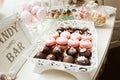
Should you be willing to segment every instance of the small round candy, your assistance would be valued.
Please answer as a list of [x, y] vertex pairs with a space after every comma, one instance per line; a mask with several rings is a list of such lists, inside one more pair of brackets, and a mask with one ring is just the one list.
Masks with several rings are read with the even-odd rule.
[[56, 58], [53, 54], [49, 54], [46, 58], [48, 60], [56, 60]]
[[73, 57], [68, 55], [66, 56], [64, 56], [63, 61], [64, 62], [73, 63], [74, 61]]
[[79, 42], [80, 44], [79, 40], [75, 39], [69, 39], [68, 41], [68, 45], [72, 47], [79, 47]]
[[21, 20], [27, 23], [33, 22], [32, 21], [32, 14], [31, 16], [30, 12], [26, 11], [23, 11], [20, 16]]
[[69, 47], [71, 48], [67, 49], [66, 53], [71, 56], [75, 58], [77, 55], [78, 54], [78, 50], [73, 47]]
[[91, 41], [92, 40], [92, 36], [87, 34], [83, 34], [81, 37], [82, 40], [90, 40]]
[[90, 61], [86, 58], [83, 56], [81, 56], [76, 59], [76, 64], [83, 65], [89, 65], [90, 63]]
[[81, 38], [81, 34], [77, 32], [75, 32], [71, 34], [70, 38], [72, 39], [76, 39], [80, 40]]
[[47, 39], [45, 43], [47, 47], [48, 46], [52, 46], [56, 44], [56, 42], [55, 38], [50, 38], [48, 39]]
[[32, 7], [31, 13], [34, 15], [36, 15], [37, 11], [41, 8], [39, 6], [36, 6]]
[[67, 45], [68, 41], [69, 40], [65, 37], [59, 37], [56, 39], [56, 43], [60, 45]]
[[87, 40], [81, 40], [80, 43], [80, 47], [83, 48], [92, 48], [92, 44], [91, 41]]
[[63, 32], [59, 35], [62, 37], [70, 38], [70, 32], [66, 31]]
[[91, 51], [89, 50], [83, 51], [85, 50], [80, 50], [80, 56], [85, 56], [86, 58], [90, 58], [91, 55]]
[[45, 13], [46, 15], [45, 10], [46, 9], [41, 8], [37, 11], [36, 16], [39, 20], [41, 20], [45, 18]]
[[57, 32], [50, 34], [50, 37], [56, 38], [55, 39], [59, 37], [59, 33]]
[[41, 50], [41, 52], [47, 55], [51, 53], [51, 48], [47, 46], [44, 46]]
[[45, 59], [46, 58], [46, 54], [45, 54], [40, 51], [40, 52], [35, 55], [34, 58], [38, 58]]
[[56, 46], [53, 50], [52, 54], [59, 58], [61, 58], [63, 54], [63, 52], [61, 48]]

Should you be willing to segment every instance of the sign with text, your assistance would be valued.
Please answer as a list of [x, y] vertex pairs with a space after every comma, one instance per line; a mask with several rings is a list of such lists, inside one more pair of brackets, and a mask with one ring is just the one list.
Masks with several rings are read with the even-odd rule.
[[22, 28], [19, 24], [19, 22], [15, 20], [11, 21], [10, 21], [6, 19], [6, 21], [2, 23], [5, 23], [5, 26], [4, 24], [0, 24], [0, 27], [2, 27], [0, 30], [0, 71], [4, 71], [5, 72], [9, 70], [12, 66], [19, 58], [23, 53], [30, 45], [31, 42], [29, 40]]

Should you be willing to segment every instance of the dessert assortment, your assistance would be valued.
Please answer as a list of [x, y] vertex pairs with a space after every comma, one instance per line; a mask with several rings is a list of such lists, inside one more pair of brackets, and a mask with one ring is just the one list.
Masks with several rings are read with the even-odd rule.
[[26, 23], [31, 23], [37, 20], [40, 20], [46, 17], [44, 17], [45, 13], [46, 15], [45, 10], [42, 5], [42, 2], [38, 0], [36, 0], [31, 3], [27, 2], [23, 4], [20, 8], [19, 12], [20, 16], [20, 19]]
[[89, 11], [82, 8], [81, 8], [79, 9], [78, 9], [75, 11], [73, 13], [74, 18], [80, 20], [85, 19], [89, 17], [90, 13]]
[[92, 11], [90, 17], [90, 18], [94, 23], [96, 26], [100, 26], [104, 25], [106, 21], [106, 17], [101, 13], [100, 12]]
[[79, 28], [73, 28], [69, 27], [67, 28], [61, 27], [57, 29], [57, 33], [51, 35], [49, 39], [46, 40], [45, 45], [44, 47], [40, 49], [40, 51], [36, 56], [35, 54], [35, 58], [37, 58], [51, 60], [59, 61], [64, 62], [73, 63], [83, 65], [90, 65], [90, 58], [92, 54], [91, 50], [92, 48], [92, 35], [87, 27]]
[[[92, 1], [86, 2], [88, 3], [83, 6], [78, 8], [71, 8], [67, 7], [63, 8], [59, 8], [59, 5], [58, 8], [44, 8], [46, 7], [41, 5], [44, 5], [45, 2], [43, 0], [43, 2], [36, 0], [34, 1], [31, 3], [25, 3], [21, 6], [20, 11], [20, 16], [21, 20], [25, 22], [25, 23], [29, 23], [33, 22], [37, 20], [38, 21], [42, 21], [44, 19], [51, 19], [66, 20], [76, 19], [79, 20], [83, 20], [85, 19], [90, 20], [94, 22], [95, 26], [97, 25], [102, 26], [105, 24], [106, 20], [106, 16], [104, 16], [102, 12], [96, 10], [99, 8], [99, 7], [97, 3], [94, 2], [96, 1]], [[68, 0], [68, 2], [70, 5], [77, 4], [84, 4], [85, 1], [83, 0]]]
[[[78, 71], [82, 70], [78, 68], [84, 67], [86, 71], [89, 71], [90, 66], [92, 68], [97, 64], [96, 61], [97, 61], [95, 57], [97, 55], [96, 53], [96, 49], [93, 48], [96, 46], [96, 32], [94, 28], [93, 23], [89, 22], [82, 21], [76, 20], [69, 20], [61, 22], [57, 22], [54, 24], [54, 28], [56, 25], [56, 27], [51, 33], [51, 34], [46, 34], [45, 36], [47, 35], [47, 38], [44, 38], [37, 49], [35, 53], [36, 53], [33, 57], [33, 58], [38, 60], [39, 65], [43, 66], [44, 65], [49, 65], [55, 68], [59, 65], [60, 67], [60, 64], [63, 68], [64, 66], [64, 70], [69, 69], [72, 71]], [[71, 67], [71, 65], [73, 66], [75, 67]], [[73, 69], [74, 68], [76, 69]]]
[[68, 9], [67, 10], [61, 9], [55, 9], [57, 10], [52, 10], [48, 11], [46, 17], [47, 15], [47, 18], [51, 19], [55, 19], [60, 18], [58, 19], [68, 18], [72, 18], [72, 11]]

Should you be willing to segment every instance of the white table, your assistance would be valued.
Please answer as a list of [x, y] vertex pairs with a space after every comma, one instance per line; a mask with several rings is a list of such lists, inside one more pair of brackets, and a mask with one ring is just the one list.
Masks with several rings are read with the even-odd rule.
[[[87, 80], [92, 80], [90, 79], [94, 80], [96, 77], [101, 67], [107, 53], [108, 48], [110, 43], [111, 38], [114, 26], [115, 16], [112, 16], [112, 17], [108, 19], [105, 26], [103, 27], [96, 27], [97, 31], [98, 39], [97, 43], [98, 41], [97, 45], [99, 46], [97, 46], [98, 52], [98, 63], [99, 65], [97, 69], [93, 71], [89, 74], [90, 78]], [[30, 61], [27, 61], [24, 65], [19, 72], [17, 76], [17, 80], [34, 80], [32, 79], [37, 80], [49, 80], [47, 79], [52, 80], [57, 80], [55, 79], [60, 80], [76, 80], [74, 77], [69, 74], [64, 72], [54, 71], [52, 72], [48, 71], [42, 74], [37, 74], [33, 72], [34, 70], [35, 64]]]
[[[97, 69], [91, 72], [92, 73], [88, 75], [91, 77], [87, 80], [94, 80], [96, 77], [101, 67], [107, 53], [108, 48], [110, 43], [111, 38], [114, 26], [115, 16], [112, 16], [112, 17], [108, 19], [105, 26], [101, 28], [100, 27], [96, 27], [97, 31], [98, 39], [97, 47], [98, 51], [98, 63], [99, 65]], [[17, 75], [17, 79], [15, 80], [49, 80], [47, 79], [52, 80], [76, 80], [76, 78], [69, 74], [64, 72], [58, 71], [52, 71], [54, 72], [49, 71], [45, 72], [42, 74], [37, 74], [33, 72], [34, 70], [35, 64], [34, 64], [30, 61], [26, 61], [26, 62], [20, 70]], [[2, 11], [3, 14], [4, 12], [4, 17], [6, 17], [12, 15], [14, 12], [15, 14], [16, 9], [15, 11], [16, 7], [15, 9], [15, 0], [13, 1], [7, 0], [5, 0], [5, 2], [4, 6], [7, 6], [5, 7], [3, 7], [1, 11]], [[80, 78], [79, 80], [81, 80]], [[16, 0], [17, 1], [19, 0]]]

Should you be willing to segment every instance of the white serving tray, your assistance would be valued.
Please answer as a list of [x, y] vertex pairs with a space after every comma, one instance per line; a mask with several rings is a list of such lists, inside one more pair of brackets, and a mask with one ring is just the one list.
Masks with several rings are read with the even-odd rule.
[[[96, 30], [94, 26], [94, 23], [89, 21], [85, 22], [87, 21], [72, 20], [69, 20], [65, 21], [61, 21], [63, 22], [59, 21], [57, 22], [52, 26], [51, 26], [47, 27], [46, 26], [46, 30], [45, 34], [46, 33], [43, 37], [39, 38], [39, 40], [34, 48], [36, 49], [32, 50], [34, 52], [32, 52], [33, 54], [29, 59], [33, 61], [37, 66], [38, 69], [39, 67], [41, 71], [39, 72], [42, 72], [46, 70], [53, 69], [55, 69], [65, 71], [71, 73], [71, 74], [76, 73], [88, 73], [93, 70], [98, 66], [98, 62], [97, 58], [98, 60], [97, 53], [97, 35]], [[93, 46], [92, 49], [92, 55], [90, 60], [91, 64], [92, 65], [86, 66], [80, 65], [68, 63], [55, 61], [42, 59], [33, 58], [33, 56], [39, 52], [39, 48], [43, 45], [44, 45], [44, 42], [47, 37], [48, 37], [49, 33], [55, 32], [57, 28], [57, 26], [61, 26], [60, 25], [68, 26], [72, 25], [70, 26], [76, 27], [78, 25], [80, 27], [88, 26], [88, 27], [90, 30], [91, 31], [93, 40], [92, 41]], [[49, 28], [49, 27], [50, 27], [50, 31]]]

